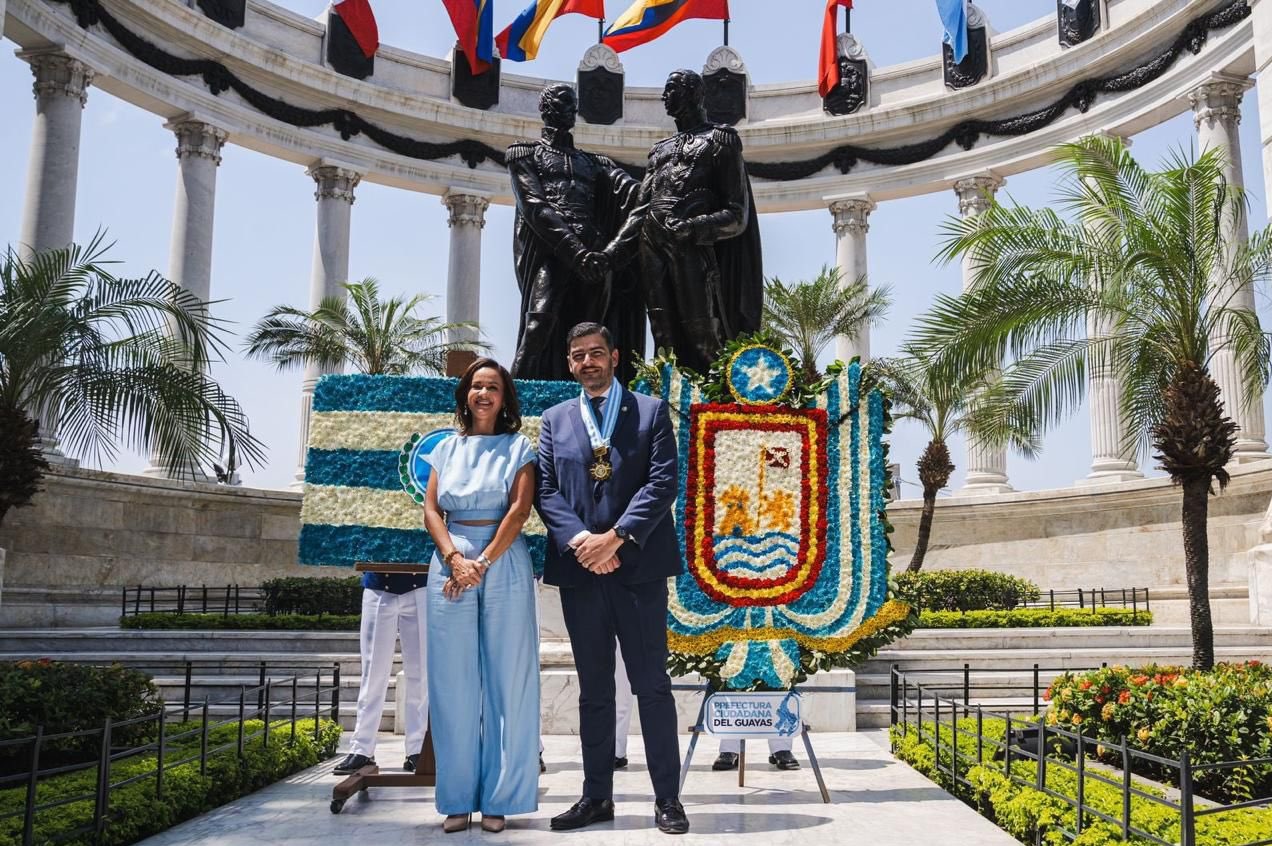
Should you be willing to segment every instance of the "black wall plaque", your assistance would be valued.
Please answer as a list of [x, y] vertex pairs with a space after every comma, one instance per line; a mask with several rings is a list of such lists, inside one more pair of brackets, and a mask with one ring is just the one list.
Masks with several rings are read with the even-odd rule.
[[833, 115], [846, 115], [854, 113], [860, 109], [868, 102], [869, 82], [869, 71], [867, 62], [863, 59], [852, 59], [841, 55], [838, 60], [840, 82], [823, 99], [824, 110]]
[[721, 68], [704, 76], [705, 92], [705, 106], [708, 118], [711, 122], [729, 125], [734, 125], [746, 117], [747, 111], [747, 76], [743, 73]]
[[486, 110], [499, 103], [500, 73], [500, 60], [496, 55], [487, 71], [477, 76], [472, 74], [467, 58], [457, 43], [454, 51], [452, 66], [452, 95], [456, 101], [471, 108]]
[[1057, 13], [1060, 45], [1068, 47], [1077, 45], [1091, 38], [1099, 29], [1101, 24], [1099, 4], [1099, 0], [1080, 0], [1072, 7], [1064, 0], [1057, 0]]
[[579, 103], [579, 116], [585, 121], [592, 124], [607, 125], [613, 124], [623, 117], [625, 75], [602, 67], [597, 67], [586, 71], [580, 70], [577, 75], [577, 87]]
[[961, 62], [955, 63], [952, 45], [945, 43], [942, 49], [945, 85], [952, 89], [962, 89], [976, 84], [987, 75], [989, 66], [988, 32], [986, 26], [968, 28], [968, 52]]
[[326, 40], [326, 56], [328, 64], [340, 74], [363, 80], [374, 72], [374, 56], [367, 57], [343, 19], [332, 10], [328, 16]]
[[244, 25], [246, 0], [197, 0], [197, 5], [206, 16], [222, 25], [232, 29], [240, 28]]

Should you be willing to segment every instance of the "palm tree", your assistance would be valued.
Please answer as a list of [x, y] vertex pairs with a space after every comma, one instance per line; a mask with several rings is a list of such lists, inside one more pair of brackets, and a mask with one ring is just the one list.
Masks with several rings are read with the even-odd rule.
[[272, 361], [281, 370], [310, 363], [334, 371], [350, 365], [359, 372], [371, 375], [404, 375], [417, 372], [444, 374], [448, 352], [484, 350], [488, 345], [475, 341], [447, 341], [447, 336], [456, 330], [473, 331], [477, 327], [470, 323], [447, 323], [435, 317], [417, 317], [415, 311], [431, 297], [424, 295], [380, 300], [377, 280], [368, 277], [359, 282], [344, 284], [348, 297], [324, 297], [317, 309], [310, 311], [279, 305], [257, 323], [245, 342], [248, 357]]
[[[899, 357], [874, 359], [866, 367], [866, 378], [878, 381], [886, 390], [892, 402], [891, 412], [894, 419], [910, 419], [919, 424], [930, 438], [916, 465], [923, 492], [923, 502], [914, 551], [907, 570], [917, 573], [922, 567], [929, 544], [937, 494], [946, 487], [955, 468], [948, 447], [948, 441], [955, 433], [964, 433], [971, 439], [981, 438], [980, 417], [974, 412], [978, 399], [990, 395], [995, 389], [991, 374], [969, 370], [954, 374], [952, 378], [933, 369], [915, 347], [906, 346]], [[1031, 458], [1037, 451], [1036, 422], [1017, 416], [1007, 430], [1007, 442], [1022, 454]]]
[[885, 287], [871, 290], [864, 277], [848, 284], [842, 284], [841, 270], [824, 266], [812, 281], [801, 281], [788, 285], [776, 277], [766, 280], [762, 324], [783, 338], [792, 346], [802, 362], [808, 379], [816, 380], [820, 374], [817, 365], [818, 357], [837, 336], [852, 337], [882, 318], [891, 302], [889, 289]]
[[[1270, 345], [1253, 311], [1232, 305], [1241, 286], [1268, 279], [1272, 267], [1272, 234], [1266, 229], [1240, 245], [1226, 241], [1244, 213], [1244, 196], [1225, 181], [1223, 157], [1215, 150], [1196, 157], [1175, 153], [1157, 173], [1142, 168], [1116, 139], [1088, 138], [1061, 148], [1058, 155], [1065, 174], [1058, 203], [1073, 219], [1065, 219], [1052, 210], [994, 205], [979, 218], [948, 221], [942, 257], [968, 259], [975, 275], [973, 287], [961, 298], [942, 297], [923, 322], [919, 341], [944, 373], [986, 365], [1007, 354], [1015, 361], [1004, 372], [1001, 392], [987, 415], [1000, 430], [1015, 410], [1026, 409], [1047, 428], [1080, 404], [1089, 371], [1106, 372], [1120, 381], [1125, 445], [1138, 450], [1151, 443], [1161, 467], [1182, 490], [1182, 533], [1190, 600], [1194, 666], [1206, 670], [1214, 664], [1213, 633], [1208, 597], [1207, 502], [1215, 484], [1226, 486], [1236, 426], [1225, 412], [1209, 365], [1218, 351], [1230, 353], [1251, 396], [1267, 383]], [[1107, 329], [1087, 334], [1089, 319]]]
[[10, 248], [0, 265], [0, 521], [11, 508], [29, 504], [47, 467], [38, 449], [39, 419], [58, 421], [58, 435], [68, 448], [94, 462], [114, 458], [121, 443], [139, 452], [166, 456], [167, 468], [175, 476], [198, 477], [216, 459], [257, 463], [264, 458], [264, 446], [250, 434], [246, 417], [239, 405], [206, 375], [207, 365], [225, 349], [222, 324], [208, 314], [208, 305], [155, 272], [138, 279], [118, 279], [107, 270], [105, 237], [100, 233], [87, 245], [46, 251], [24, 260]]

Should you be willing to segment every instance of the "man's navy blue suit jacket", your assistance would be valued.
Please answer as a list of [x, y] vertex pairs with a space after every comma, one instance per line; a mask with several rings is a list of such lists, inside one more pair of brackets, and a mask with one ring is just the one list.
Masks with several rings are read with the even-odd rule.
[[[673, 517], [677, 485], [677, 447], [666, 401], [621, 389], [620, 414], [611, 441], [610, 458], [615, 473], [608, 481], [596, 482], [588, 475], [594, 457], [577, 398], [557, 405], [542, 413], [539, 443], [539, 476], [537, 506], [549, 534], [544, 576], [545, 583], [562, 587], [580, 586], [592, 579], [615, 579], [628, 585], [679, 575], [683, 570]], [[632, 538], [619, 548], [620, 567], [610, 575], [588, 573], [578, 562], [568, 544], [581, 531], [601, 533], [617, 526], [624, 528]]]

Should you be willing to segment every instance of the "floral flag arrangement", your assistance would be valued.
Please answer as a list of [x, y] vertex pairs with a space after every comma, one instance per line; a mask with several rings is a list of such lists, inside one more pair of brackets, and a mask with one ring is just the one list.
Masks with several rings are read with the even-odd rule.
[[[453, 413], [456, 379], [351, 375], [324, 376], [316, 386], [311, 413], [299, 555], [302, 564], [348, 566], [361, 562], [419, 563], [430, 561], [434, 547], [422, 523], [423, 492], [415, 487], [412, 463], [418, 443], [432, 440], [455, 424]], [[574, 383], [519, 381], [517, 386], [523, 417], [523, 431], [533, 442], [537, 440], [540, 414], [548, 407], [579, 395]], [[525, 529], [536, 568], [541, 568], [546, 541], [545, 529], [534, 514]]]
[[889, 423], [885, 396], [862, 388], [860, 365], [836, 366], [822, 382], [806, 385], [790, 354], [767, 338], [733, 341], [705, 379], [680, 370], [672, 360], [644, 369], [644, 388], [669, 402], [680, 451], [680, 495], [676, 508], [687, 572], [675, 581], [669, 604], [669, 640], [675, 674], [700, 673], [720, 689], [788, 689], [819, 670], [854, 665], [914, 627], [913, 610], [888, 587], [888, 526], [883, 506], [889, 481], [883, 435]]

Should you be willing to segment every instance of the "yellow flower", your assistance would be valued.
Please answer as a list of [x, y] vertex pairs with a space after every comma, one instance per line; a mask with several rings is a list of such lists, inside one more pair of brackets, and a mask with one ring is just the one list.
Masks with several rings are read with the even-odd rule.
[[1146, 727], [1139, 729], [1136, 736], [1140, 742], [1146, 744], [1151, 736], [1150, 730]]
[[1174, 686], [1180, 688], [1186, 687], [1188, 684], [1187, 678], [1180, 676], [1175, 679], [1173, 683]]
[[1113, 718], [1117, 707], [1111, 702], [1104, 705], [1101, 712], [1101, 719], [1107, 722]]
[[1074, 714], [1071, 721], [1073, 725], [1077, 726], [1083, 722], [1083, 718], [1081, 714]]

